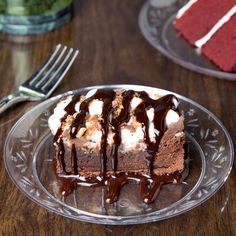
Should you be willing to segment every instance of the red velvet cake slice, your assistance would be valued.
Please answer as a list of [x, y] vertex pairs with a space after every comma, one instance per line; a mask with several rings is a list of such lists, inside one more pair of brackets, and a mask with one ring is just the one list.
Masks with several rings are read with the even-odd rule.
[[174, 26], [179, 31], [181, 35], [197, 48], [199, 52], [200, 52], [217, 65], [221, 70], [229, 72], [236, 72], [236, 43], [235, 39], [236, 35], [236, 30], [235, 26], [236, 22], [236, 0], [221, 1], [217, 0], [192, 0], [187, 5], [180, 9], [174, 22]]
[[223, 16], [236, 4], [236, 0], [190, 0], [177, 14], [174, 24], [175, 28], [180, 31], [181, 35], [186, 39], [194, 46], [195, 46], [196, 41], [200, 39], [206, 35]]
[[53, 114], [49, 119], [49, 125], [54, 135], [54, 143], [56, 147], [55, 166], [57, 176], [63, 180], [62, 192], [66, 195], [78, 186], [107, 186], [106, 202], [112, 203], [117, 200], [120, 189], [123, 185], [131, 181], [135, 181], [140, 184], [141, 197], [145, 203], [149, 203], [153, 201], [160, 186], [165, 183], [169, 183], [181, 180], [181, 173], [184, 168], [184, 150], [183, 146], [185, 141], [183, 129], [183, 118], [178, 112], [177, 108], [178, 102], [177, 98], [173, 95], [160, 96], [155, 94], [148, 94], [142, 91], [124, 90], [108, 90], [91, 90], [86, 96], [82, 95], [78, 95], [70, 96], [59, 102], [56, 107]]
[[231, 20], [226, 23], [225, 24], [221, 29], [217, 31], [214, 35], [207, 43], [203, 45], [201, 50], [203, 54], [216, 64], [218, 65], [221, 70], [226, 71], [231, 71], [235, 72], [236, 70], [236, 14], [232, 16]]

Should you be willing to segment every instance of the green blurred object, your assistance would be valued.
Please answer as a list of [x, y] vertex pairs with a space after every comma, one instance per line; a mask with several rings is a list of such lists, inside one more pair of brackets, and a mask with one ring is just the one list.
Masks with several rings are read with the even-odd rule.
[[61, 26], [66, 23], [71, 19], [72, 15], [72, 0], [0, 0], [0, 31], [5, 32], [12, 34], [24, 35], [27, 34], [36, 34], [45, 32], [53, 30]]

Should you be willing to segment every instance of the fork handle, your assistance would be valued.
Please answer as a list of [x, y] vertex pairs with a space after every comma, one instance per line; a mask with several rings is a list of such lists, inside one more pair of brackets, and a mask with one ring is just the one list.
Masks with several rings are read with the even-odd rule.
[[18, 92], [11, 94], [4, 97], [0, 99], [0, 114], [2, 113], [10, 107], [20, 102], [26, 101], [30, 99], [29, 98], [28, 96], [24, 96], [22, 95]]

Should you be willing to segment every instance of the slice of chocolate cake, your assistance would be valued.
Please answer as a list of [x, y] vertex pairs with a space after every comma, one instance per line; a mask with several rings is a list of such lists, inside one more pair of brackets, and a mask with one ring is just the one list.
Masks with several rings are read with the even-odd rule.
[[49, 125], [54, 135], [54, 143], [56, 147], [57, 153], [55, 157], [55, 166], [57, 176], [65, 180], [67, 180], [63, 187], [63, 194], [67, 194], [73, 190], [76, 186], [97, 186], [106, 185], [108, 190], [106, 197], [107, 202], [111, 203], [117, 200], [121, 186], [131, 181], [135, 181], [141, 184], [141, 196], [144, 202], [148, 203], [154, 200], [158, 189], [162, 184], [180, 180], [184, 165], [184, 127], [183, 122], [184, 118], [177, 111], [178, 102], [177, 98], [173, 95], [160, 96], [155, 94], [148, 95], [146, 92], [129, 90], [110, 90], [92, 90], [85, 95], [75, 95], [67, 97], [58, 103], [53, 114], [49, 119]]
[[190, 0], [183, 8], [178, 11], [176, 18], [173, 23], [175, 28], [179, 31], [181, 36], [183, 37], [200, 52], [217, 65], [221, 70], [229, 72], [236, 72], [236, 41], [235, 43], [236, 30], [234, 26], [236, 22], [236, 0], [229, 0], [225, 1], [219, 0]]

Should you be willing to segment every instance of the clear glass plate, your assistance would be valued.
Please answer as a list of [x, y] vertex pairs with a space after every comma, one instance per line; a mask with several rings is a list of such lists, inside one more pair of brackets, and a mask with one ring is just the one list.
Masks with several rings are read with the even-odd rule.
[[236, 80], [236, 73], [229, 73], [221, 71], [212, 63], [202, 55], [199, 54], [196, 49], [187, 43], [178, 33], [173, 27], [172, 23], [178, 10], [188, 1], [185, 0], [148, 0], [143, 6], [140, 12], [139, 17], [139, 25], [142, 32], [147, 41], [164, 55], [176, 63], [188, 69], [204, 74], [222, 79]]
[[188, 145], [189, 167], [189, 175], [182, 184], [167, 184], [163, 186], [155, 202], [149, 205], [142, 202], [139, 196], [138, 185], [127, 184], [122, 190], [118, 202], [111, 205], [104, 202], [103, 197], [105, 190], [101, 187], [87, 188], [89, 187], [80, 187], [72, 194], [66, 198], [62, 198], [58, 191], [59, 185], [53, 171], [52, 162], [54, 155], [53, 138], [49, 130], [47, 122], [48, 118], [51, 114], [55, 105], [61, 97], [69, 94], [80, 93], [84, 94], [89, 90], [93, 88], [120, 88], [138, 90], [161, 94], [166, 94], [171, 92], [155, 88], [135, 85], [108, 85], [85, 88], [63, 94], [47, 100], [26, 113], [14, 126], [10, 132], [5, 143], [4, 156], [5, 165], [8, 172], [13, 181], [19, 189], [23, 192], [33, 201], [49, 210], [66, 217], [89, 222], [104, 224], [137, 224], [161, 220], [175, 216], [187, 211], [201, 204], [213, 195], [223, 184], [226, 180], [231, 170], [233, 162], [233, 147], [231, 139], [228, 133], [221, 123], [214, 115], [198, 104], [180, 95], [176, 94], [180, 101], [180, 108], [185, 117], [185, 127]]

